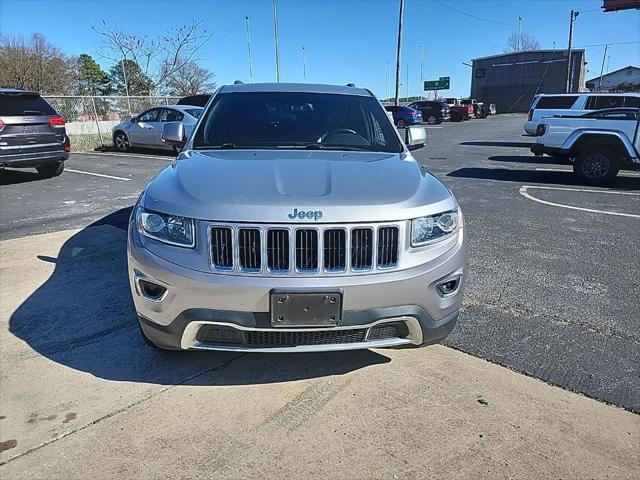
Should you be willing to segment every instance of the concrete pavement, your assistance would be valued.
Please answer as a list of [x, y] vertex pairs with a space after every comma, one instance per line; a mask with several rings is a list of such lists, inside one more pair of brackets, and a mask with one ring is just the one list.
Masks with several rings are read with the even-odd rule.
[[100, 226], [0, 241], [0, 446], [0, 477], [7, 478], [366, 478], [460, 477], [464, 478], [637, 478], [640, 467], [640, 416], [561, 389], [441, 345], [424, 349], [386, 350], [306, 355], [239, 355], [208, 353], [158, 352], [145, 346], [139, 337], [126, 279], [125, 232], [107, 223]]

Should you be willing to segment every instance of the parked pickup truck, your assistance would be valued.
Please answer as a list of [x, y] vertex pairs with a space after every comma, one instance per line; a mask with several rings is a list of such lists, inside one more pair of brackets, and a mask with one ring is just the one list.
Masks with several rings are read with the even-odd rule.
[[547, 154], [566, 158], [573, 162], [573, 171], [583, 182], [594, 185], [604, 184], [613, 179], [621, 168], [640, 170], [640, 108], [615, 108], [591, 112], [580, 116], [561, 116], [545, 118], [543, 123], [538, 124], [536, 132], [537, 143], [532, 146], [531, 151], [537, 155]]
[[453, 122], [459, 122], [463, 120], [469, 120], [474, 114], [473, 106], [469, 105], [464, 107], [457, 98], [445, 98], [446, 101], [449, 107], [450, 113], [450, 120]]
[[470, 106], [472, 107], [475, 118], [485, 118], [489, 115], [496, 114], [496, 109], [495, 104], [486, 105], [482, 102], [479, 102], [475, 99], [468, 98], [466, 99], [461, 99], [459, 104], [466, 106]]

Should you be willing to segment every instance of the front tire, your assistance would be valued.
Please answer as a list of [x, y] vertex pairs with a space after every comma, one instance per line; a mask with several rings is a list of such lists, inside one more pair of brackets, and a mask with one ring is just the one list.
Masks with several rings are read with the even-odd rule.
[[122, 131], [118, 131], [114, 133], [113, 140], [114, 145], [117, 150], [121, 152], [129, 152], [131, 149], [131, 144], [129, 139], [127, 135]]
[[615, 153], [608, 149], [604, 148], [593, 148], [582, 151], [576, 158], [573, 165], [574, 172], [581, 182], [591, 185], [603, 185], [612, 181], [616, 176], [620, 168], [620, 163]]
[[427, 118], [427, 123], [430, 125], [435, 125], [437, 122], [437, 118], [433, 115], [429, 115]]
[[406, 127], [406, 123], [403, 119], [399, 119], [396, 123], [396, 126], [399, 128], [404, 128]]
[[61, 175], [64, 169], [64, 162], [57, 162], [55, 163], [50, 163], [38, 166], [36, 168], [38, 172], [42, 178], [50, 178], [55, 177]]

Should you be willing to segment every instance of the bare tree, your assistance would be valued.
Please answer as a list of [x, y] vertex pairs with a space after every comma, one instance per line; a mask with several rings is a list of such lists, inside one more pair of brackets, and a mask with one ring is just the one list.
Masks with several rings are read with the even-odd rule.
[[166, 86], [166, 90], [169, 95], [182, 96], [210, 93], [216, 88], [216, 84], [214, 80], [214, 74], [206, 69], [197, 65], [193, 60], [183, 65], [183, 67], [167, 79]]
[[532, 36], [526, 33], [520, 33], [514, 32], [508, 37], [507, 46], [504, 52], [515, 52], [536, 50], [540, 49], [540, 45], [538, 41]]
[[77, 77], [77, 59], [67, 57], [59, 48], [51, 43], [42, 35], [35, 33], [28, 38], [21, 36], [0, 36], [0, 85], [29, 89], [45, 94], [70, 94]]
[[193, 21], [189, 24], [171, 28], [165, 35], [154, 38], [145, 35], [141, 36], [127, 33], [108, 23], [103, 19], [98, 26], [94, 25], [92, 29], [102, 37], [103, 43], [101, 51], [102, 56], [116, 63], [126, 60], [132, 60], [140, 67], [141, 73], [150, 79], [154, 89], [160, 86], [189, 62], [194, 60], [196, 54], [213, 35], [202, 28], [203, 21]]

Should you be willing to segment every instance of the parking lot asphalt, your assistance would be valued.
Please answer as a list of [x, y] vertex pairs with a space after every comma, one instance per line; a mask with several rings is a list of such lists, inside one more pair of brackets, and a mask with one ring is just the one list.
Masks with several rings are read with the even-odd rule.
[[[640, 174], [625, 173], [606, 189], [577, 185], [567, 165], [557, 159], [533, 157], [527, 148], [535, 139], [522, 135], [523, 115], [508, 115], [428, 128], [428, 146], [414, 153], [420, 163], [454, 190], [463, 210], [469, 243], [468, 285], [462, 316], [446, 344], [456, 350], [440, 347], [313, 356], [236, 356], [150, 351], [138, 338], [125, 269], [126, 225], [129, 209], [149, 179], [174, 159], [156, 152], [125, 155], [110, 153], [73, 154], [62, 177], [42, 181], [28, 171], [0, 172], [0, 230], [2, 266], [2, 364], [0, 398], [0, 452], [8, 477], [24, 468], [38, 478], [53, 465], [60, 476], [82, 478], [92, 462], [76, 470], [55, 445], [59, 441], [81, 458], [90, 453], [92, 425], [104, 422], [99, 437], [118, 440], [105, 451], [108, 459], [122, 454], [128, 460], [104, 476], [140, 474], [134, 460], [142, 455], [149, 466], [162, 457], [148, 450], [152, 444], [165, 454], [175, 449], [174, 439], [206, 449], [205, 440], [219, 434], [226, 442], [222, 457], [247, 448], [257, 449], [243, 460], [256, 468], [253, 475], [312, 475], [328, 459], [303, 448], [299, 453], [320, 462], [297, 469], [266, 467], [265, 460], [284, 460], [267, 449], [281, 441], [284, 451], [298, 449], [301, 441], [317, 448], [355, 449], [364, 444], [387, 460], [386, 477], [423, 472], [444, 475], [447, 461], [473, 457], [465, 473], [472, 477], [486, 467], [497, 477], [539, 478], [551, 472], [567, 477], [602, 473], [632, 478], [640, 442], [640, 418], [525, 377], [516, 372], [640, 413], [639, 267], [637, 240], [640, 233]], [[195, 438], [167, 424], [167, 418], [186, 423], [203, 437]], [[213, 420], [205, 415], [207, 408], [226, 418], [205, 434], [201, 426]], [[367, 420], [354, 413], [351, 396], [375, 413]], [[233, 472], [227, 460], [213, 464], [193, 459], [219, 472]], [[373, 471], [363, 455], [351, 467], [354, 473]], [[414, 447], [430, 431], [439, 448]], [[495, 410], [473, 410], [481, 398], [495, 400]], [[270, 437], [247, 440], [265, 424]], [[314, 425], [323, 419], [328, 429], [314, 437]], [[145, 421], [160, 422], [164, 427], [145, 432]], [[394, 430], [398, 423], [414, 425], [404, 435]], [[418, 458], [432, 455], [444, 460], [431, 465]], [[326, 415], [337, 410], [350, 413], [328, 421]], [[577, 463], [558, 457], [573, 449]], [[515, 372], [478, 360], [455, 349], [498, 364]], [[398, 395], [381, 400], [379, 388]], [[222, 389], [203, 393], [204, 385], [219, 385]], [[413, 447], [415, 452], [403, 463], [401, 456]], [[407, 375], [420, 371], [420, 378], [412, 383]], [[535, 458], [550, 469], [538, 470]], [[493, 444], [477, 442], [488, 435]], [[510, 452], [517, 461], [506, 466]]]

